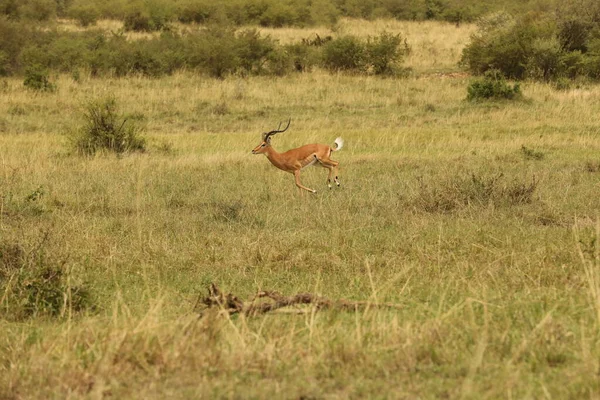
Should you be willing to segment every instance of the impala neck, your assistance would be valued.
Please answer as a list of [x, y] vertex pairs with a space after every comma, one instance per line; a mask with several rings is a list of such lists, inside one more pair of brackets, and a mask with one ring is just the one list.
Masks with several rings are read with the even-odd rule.
[[265, 149], [265, 154], [269, 161], [276, 167], [282, 169], [284, 169], [282, 164], [281, 161], [280, 153], [279, 153], [270, 145], [268, 145]]

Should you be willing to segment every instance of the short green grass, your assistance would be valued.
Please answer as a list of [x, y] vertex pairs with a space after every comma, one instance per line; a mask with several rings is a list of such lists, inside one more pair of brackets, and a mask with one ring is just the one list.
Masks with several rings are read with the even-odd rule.
[[[10, 291], [0, 294], [0, 398], [365, 398], [594, 398], [599, 396], [600, 237], [600, 139], [596, 127], [600, 104], [600, 88], [593, 86], [559, 93], [546, 84], [524, 83], [520, 102], [466, 102], [468, 76], [428, 75], [400, 80], [315, 73], [279, 78], [234, 78], [218, 81], [183, 73], [158, 80], [53, 77], [58, 91], [36, 95], [24, 89], [20, 79], [6, 79], [0, 103], [0, 246], [18, 245], [38, 262], [65, 268], [69, 285], [89, 288], [95, 307], [83, 313], [69, 312], [68, 290], [62, 316], [11, 320]], [[287, 294], [310, 291], [330, 298], [397, 303], [399, 310], [368, 309], [357, 313], [306, 310], [303, 314], [273, 314], [248, 319], [205, 311], [200, 319], [195, 304], [211, 282], [243, 298], [250, 298], [257, 290], [268, 289]], [[148, 152], [134, 155], [81, 157], [69, 147], [68, 136], [79, 124], [87, 100], [113, 95], [123, 111], [146, 128]], [[333, 157], [340, 162], [341, 189], [327, 190], [325, 169], [303, 170], [302, 181], [318, 194], [299, 194], [290, 175], [277, 170], [263, 157], [249, 154], [263, 133], [291, 116], [291, 129], [272, 140], [279, 151], [312, 142], [332, 143], [338, 135], [346, 140], [345, 148]]]

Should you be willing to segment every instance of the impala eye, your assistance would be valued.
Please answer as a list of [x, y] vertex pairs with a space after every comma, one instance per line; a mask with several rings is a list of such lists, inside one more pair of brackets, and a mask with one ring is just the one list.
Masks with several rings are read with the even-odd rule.
[[261, 146], [261, 147], [265, 147], [265, 143], [264, 142]]

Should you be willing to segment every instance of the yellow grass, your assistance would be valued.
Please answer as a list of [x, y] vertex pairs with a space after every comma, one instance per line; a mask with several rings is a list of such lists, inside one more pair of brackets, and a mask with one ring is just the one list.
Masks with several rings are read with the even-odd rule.
[[[133, 77], [123, 79], [55, 76], [58, 92], [41, 94], [26, 90], [18, 78], [5, 78], [0, 101], [0, 255], [0, 320], [0, 398], [408, 398], [595, 398], [599, 396], [598, 247], [600, 140], [597, 133], [600, 87], [591, 85], [570, 91], [556, 91], [548, 84], [524, 82], [522, 102], [466, 103], [467, 75], [425, 74], [402, 80], [315, 72], [278, 78], [256, 77], [215, 80], [185, 72], [155, 80]], [[141, 155], [78, 157], [68, 145], [68, 132], [78, 129], [87, 100], [113, 95], [124, 113], [147, 128], [148, 150]], [[356, 313], [302, 308], [302, 312], [248, 318], [194, 308], [210, 281], [246, 300], [259, 290], [277, 290], [286, 295], [307, 291], [331, 298], [395, 303], [399, 310], [370, 309]], [[331, 143], [339, 135], [346, 140], [345, 148], [333, 157], [340, 162], [341, 189], [326, 190], [326, 170], [314, 168], [302, 172], [302, 183], [319, 191], [314, 195], [299, 196], [291, 175], [278, 171], [263, 157], [249, 154], [264, 132], [291, 116], [290, 131], [273, 137], [273, 146], [281, 151], [310, 142]], [[58, 318], [40, 314], [19, 320], [14, 312], [37, 282], [27, 273], [47, 267], [59, 268], [65, 272], [64, 305]], [[445, 36], [468, 37], [471, 26], [387, 23], [390, 30], [405, 27], [448, 57]], [[93, 304], [79, 314], [69, 307], [76, 286], [90, 290]], [[386, 22], [365, 23], [364, 31], [344, 20], [339, 26], [360, 35], [375, 34]], [[413, 60], [415, 69], [432, 72], [448, 61]], [[9, 258], [16, 246], [24, 251], [20, 259]], [[534, 181], [536, 186], [530, 197], [524, 192]]]

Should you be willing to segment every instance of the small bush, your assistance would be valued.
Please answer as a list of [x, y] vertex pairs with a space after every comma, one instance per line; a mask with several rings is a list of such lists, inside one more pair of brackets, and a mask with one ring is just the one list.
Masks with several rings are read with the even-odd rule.
[[125, 152], [140, 151], [145, 151], [145, 140], [141, 135], [141, 128], [127, 118], [121, 115], [118, 109], [115, 98], [109, 97], [110, 98], [90, 102], [87, 106], [84, 115], [84, 124], [78, 131], [74, 141], [75, 148], [79, 153], [87, 155], [92, 155], [99, 151], [108, 151], [120, 154]]
[[20, 7], [19, 11], [22, 17], [26, 19], [38, 21], [47, 21], [56, 16], [57, 6], [56, 1], [52, 0], [26, 0]]
[[266, 10], [262, 14], [259, 20], [260, 25], [278, 28], [285, 26], [289, 26], [294, 25], [299, 18], [294, 7], [290, 4], [286, 4], [276, 1], [270, 3]]
[[326, 68], [333, 71], [346, 71], [359, 70], [364, 67], [365, 51], [365, 46], [356, 36], [346, 36], [330, 41], [323, 46], [323, 63]]
[[69, 17], [77, 21], [79, 25], [83, 27], [87, 27], [91, 25], [95, 25], [99, 18], [100, 14], [98, 10], [94, 4], [79, 3], [79, 4], [72, 6], [69, 10]]
[[26, 69], [25, 74], [25, 78], [23, 83], [26, 88], [37, 91], [48, 92], [52, 92], [56, 90], [56, 85], [49, 81], [49, 75], [48, 71], [38, 66], [34, 66]]
[[261, 37], [259, 31], [252, 29], [240, 31], [235, 37], [235, 52], [239, 62], [239, 66], [245, 73], [261, 73], [266, 62], [275, 49], [275, 43], [268, 37]]
[[391, 75], [399, 72], [399, 66], [404, 56], [409, 52], [409, 48], [406, 42], [403, 43], [400, 34], [395, 35], [384, 31], [377, 37], [368, 38], [365, 48], [366, 61], [373, 73], [377, 75]]
[[519, 83], [515, 83], [512, 88], [498, 71], [488, 71], [483, 79], [476, 79], [470, 83], [467, 89], [467, 99], [471, 101], [485, 99], [509, 99], [509, 100], [522, 97]]
[[209, 0], [181, 0], [178, 5], [177, 18], [181, 23], [207, 23], [218, 14], [218, 5]]
[[166, 29], [173, 16], [174, 11], [170, 2], [166, 2], [159, 0], [146, 0], [142, 2], [140, 1], [130, 3], [124, 19], [124, 29], [128, 31], [143, 31], [148, 32]]

